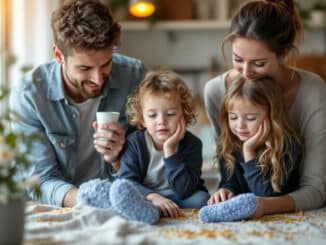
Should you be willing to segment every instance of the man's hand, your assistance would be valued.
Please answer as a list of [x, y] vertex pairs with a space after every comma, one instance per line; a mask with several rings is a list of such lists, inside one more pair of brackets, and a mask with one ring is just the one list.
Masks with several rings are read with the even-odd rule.
[[64, 207], [72, 207], [76, 205], [77, 204], [76, 197], [77, 197], [78, 189], [77, 188], [73, 188], [71, 189], [65, 194], [62, 205]]
[[223, 188], [221, 188], [213, 194], [209, 199], [207, 203], [209, 205], [217, 204], [217, 203], [225, 201], [232, 198], [235, 195], [230, 190]]
[[125, 143], [125, 131], [118, 123], [114, 122], [101, 125], [102, 132], [97, 132], [98, 126], [97, 122], [93, 122], [93, 127], [96, 131], [94, 134], [94, 145], [97, 152], [103, 154], [105, 161], [110, 162], [114, 168], [119, 167], [119, 162], [120, 154], [122, 150]]
[[165, 217], [169, 217], [174, 218], [182, 216], [182, 214], [181, 210], [178, 205], [171, 200], [160, 195], [161, 194], [155, 193], [149, 193], [146, 198], [150, 201], [152, 202], [152, 204], [160, 209]]

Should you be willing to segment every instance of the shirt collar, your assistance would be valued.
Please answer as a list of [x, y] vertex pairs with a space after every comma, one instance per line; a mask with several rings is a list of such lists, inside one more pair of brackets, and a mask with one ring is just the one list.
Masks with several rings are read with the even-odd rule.
[[47, 94], [47, 98], [55, 101], [60, 100], [65, 98], [65, 96], [62, 84], [61, 69], [61, 65], [54, 60], [53, 63], [52, 67], [50, 69], [49, 82], [50, 80]]

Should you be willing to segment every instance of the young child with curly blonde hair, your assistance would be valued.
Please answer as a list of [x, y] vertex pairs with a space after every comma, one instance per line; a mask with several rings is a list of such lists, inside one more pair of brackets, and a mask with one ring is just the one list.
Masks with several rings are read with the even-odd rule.
[[150, 71], [133, 94], [128, 98], [126, 115], [130, 125], [136, 126], [139, 130], [133, 133], [128, 137], [121, 160], [119, 178], [129, 179], [135, 184], [128, 186], [138, 189], [146, 199], [159, 209], [164, 216], [177, 217], [181, 215], [181, 208], [200, 208], [206, 204], [209, 196], [201, 178], [202, 156], [202, 142], [194, 135], [185, 129], [187, 125], [195, 122], [195, 103], [192, 94], [184, 81], [174, 72], [166, 70]]

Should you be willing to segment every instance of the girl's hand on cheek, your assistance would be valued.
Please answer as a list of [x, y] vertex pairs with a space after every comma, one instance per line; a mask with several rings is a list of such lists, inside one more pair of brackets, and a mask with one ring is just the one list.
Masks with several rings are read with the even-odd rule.
[[164, 157], [166, 158], [176, 153], [178, 143], [182, 140], [184, 136], [186, 131], [186, 127], [184, 118], [182, 117], [179, 122], [177, 126], [176, 131], [165, 141], [163, 145]]
[[257, 131], [253, 136], [243, 143], [243, 152], [245, 161], [247, 161], [251, 160], [256, 157], [256, 149], [260, 147], [260, 146], [264, 144], [270, 132], [270, 123], [268, 118], [265, 118], [262, 122]]

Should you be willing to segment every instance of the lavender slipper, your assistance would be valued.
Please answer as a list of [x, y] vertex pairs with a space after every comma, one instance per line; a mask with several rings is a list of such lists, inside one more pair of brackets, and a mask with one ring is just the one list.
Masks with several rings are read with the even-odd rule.
[[217, 204], [211, 205], [206, 206], [200, 209], [199, 214], [199, 219], [203, 222], [222, 222], [237, 221], [243, 219], [249, 218], [254, 214], [257, 209], [258, 205], [255, 195], [251, 193], [241, 194], [234, 197], [228, 200]]
[[113, 209], [117, 212], [122, 216], [129, 220], [140, 221], [149, 224], [154, 224], [158, 222], [160, 217], [160, 213], [158, 208], [156, 207], [149, 201], [136, 189], [131, 181], [124, 179], [116, 179], [112, 184], [110, 194], [110, 198], [112, 205]]
[[80, 185], [77, 196], [77, 203], [85, 204], [91, 206], [102, 208], [109, 208], [111, 207], [110, 196], [109, 196], [111, 184], [108, 180], [94, 179]]

